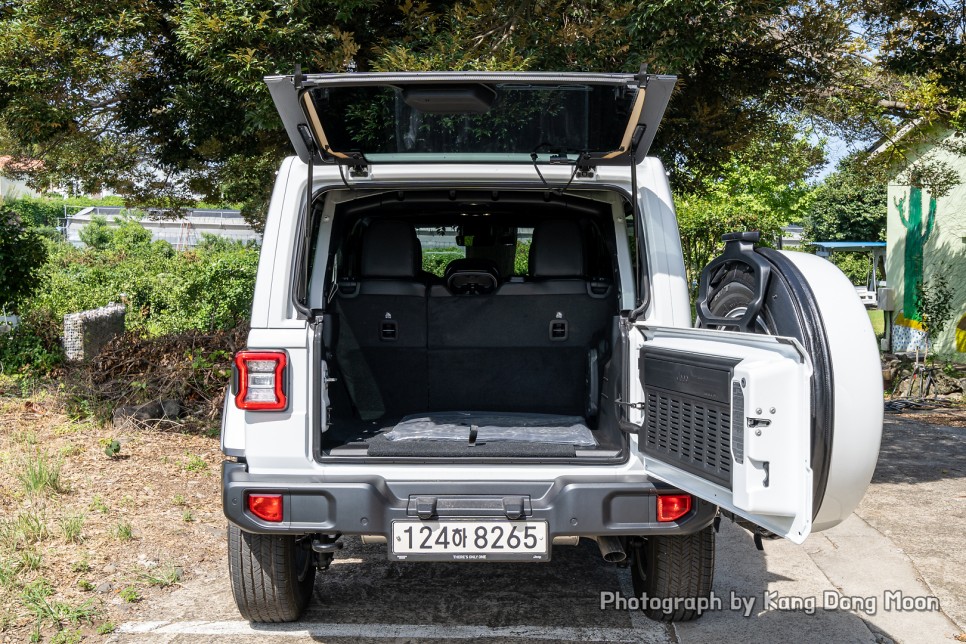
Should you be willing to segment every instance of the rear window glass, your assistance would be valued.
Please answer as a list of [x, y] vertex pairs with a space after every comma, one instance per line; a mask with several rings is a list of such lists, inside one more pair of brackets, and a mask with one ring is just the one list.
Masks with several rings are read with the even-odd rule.
[[393, 162], [473, 160], [531, 163], [531, 154], [536, 153], [540, 161], [576, 159], [580, 152], [609, 152], [619, 150], [638, 89], [627, 86], [580, 84], [553, 85], [535, 84], [477, 84], [467, 86], [469, 112], [441, 113], [421, 109], [419, 99], [403, 88], [388, 86], [322, 87], [309, 90], [330, 148], [344, 154], [361, 153], [370, 161]]

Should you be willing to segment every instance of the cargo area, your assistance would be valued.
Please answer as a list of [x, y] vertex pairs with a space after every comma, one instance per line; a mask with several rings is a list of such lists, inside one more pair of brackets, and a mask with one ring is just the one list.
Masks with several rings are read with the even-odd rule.
[[623, 459], [626, 441], [613, 416], [613, 405], [602, 405], [620, 387], [617, 320], [621, 301], [616, 281], [617, 241], [614, 224], [614, 203], [551, 193], [377, 194], [339, 205], [331, 234], [336, 241], [325, 271], [325, 303], [331, 326], [327, 348], [329, 423], [321, 429], [321, 458], [460, 459]]

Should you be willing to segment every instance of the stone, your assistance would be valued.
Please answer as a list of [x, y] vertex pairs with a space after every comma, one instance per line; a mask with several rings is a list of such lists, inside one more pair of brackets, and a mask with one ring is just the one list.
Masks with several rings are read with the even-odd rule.
[[157, 424], [157, 421], [175, 419], [181, 415], [181, 405], [178, 400], [170, 399], [149, 402], [141, 405], [126, 405], [117, 407], [112, 414], [113, 426], [117, 429], [124, 429], [142, 424]]
[[62, 339], [65, 357], [68, 362], [86, 362], [91, 360], [103, 346], [125, 331], [125, 321], [126, 307], [122, 304], [111, 303], [104, 307], [65, 315], [63, 322], [64, 329]]

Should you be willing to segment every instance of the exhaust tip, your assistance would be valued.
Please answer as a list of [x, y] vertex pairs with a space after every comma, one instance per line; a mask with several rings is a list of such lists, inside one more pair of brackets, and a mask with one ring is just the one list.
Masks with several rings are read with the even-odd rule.
[[598, 536], [597, 541], [601, 554], [604, 560], [609, 563], [619, 563], [625, 561], [627, 556], [622, 544], [619, 538], [610, 536]]

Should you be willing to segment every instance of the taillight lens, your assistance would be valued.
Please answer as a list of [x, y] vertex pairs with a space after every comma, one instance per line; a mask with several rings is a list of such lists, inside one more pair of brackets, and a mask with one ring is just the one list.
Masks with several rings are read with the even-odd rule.
[[686, 494], [677, 494], [673, 495], [659, 495], [657, 498], [657, 518], [658, 522], [668, 522], [675, 521], [689, 512], [691, 508], [692, 502], [691, 496]]
[[235, 364], [238, 374], [238, 388], [235, 398], [236, 406], [241, 409], [250, 410], [281, 410], [287, 407], [287, 399], [285, 391], [284, 376], [287, 360], [286, 353], [278, 351], [241, 351], [235, 355]]
[[249, 494], [248, 501], [249, 510], [256, 516], [268, 522], [281, 522], [283, 518], [283, 499], [281, 495], [275, 494]]

